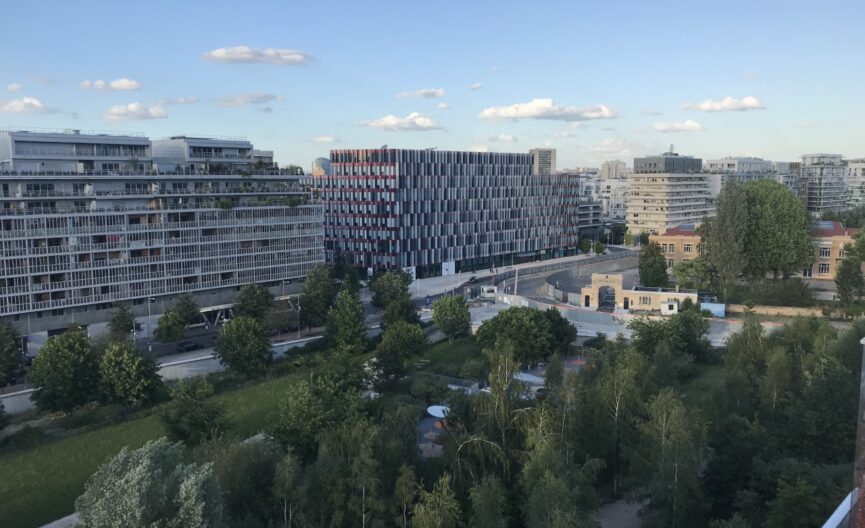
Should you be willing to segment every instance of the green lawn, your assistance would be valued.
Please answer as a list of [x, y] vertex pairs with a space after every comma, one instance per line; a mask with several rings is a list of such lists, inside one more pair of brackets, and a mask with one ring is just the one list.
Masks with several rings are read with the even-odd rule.
[[[87, 478], [103, 463], [110, 459], [123, 447], [138, 448], [147, 441], [162, 436], [162, 426], [157, 416], [151, 415], [95, 430], [28, 449], [24, 449], [0, 456], [0, 527], [36, 527], [72, 513], [75, 499], [82, 491]], [[306, 372], [296, 373], [218, 395], [217, 399], [225, 403], [231, 423], [231, 431], [239, 436], [249, 436], [265, 428], [271, 422], [285, 389]]]

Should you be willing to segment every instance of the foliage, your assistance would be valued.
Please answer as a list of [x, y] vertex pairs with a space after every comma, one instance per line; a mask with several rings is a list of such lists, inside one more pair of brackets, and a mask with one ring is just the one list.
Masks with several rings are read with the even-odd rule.
[[305, 280], [300, 302], [302, 307], [301, 316], [305, 325], [315, 327], [324, 325], [327, 320], [328, 313], [336, 297], [336, 291], [333, 284], [329, 267], [320, 266], [309, 272]]
[[124, 340], [129, 338], [135, 327], [135, 321], [132, 313], [126, 304], [117, 303], [108, 323], [110, 340]]
[[248, 284], [242, 287], [235, 300], [233, 308], [234, 316], [244, 316], [256, 319], [263, 320], [273, 305], [273, 296], [267, 289], [257, 284]]
[[448, 390], [447, 383], [443, 379], [433, 375], [424, 373], [413, 376], [413, 380], [410, 387], [410, 394], [428, 404], [439, 403], [441, 402]]
[[860, 206], [837, 212], [833, 211], [827, 212], [822, 215], [822, 219], [828, 221], [838, 221], [848, 228], [858, 228], [865, 227], [865, 206]]
[[236, 316], [224, 326], [223, 331], [217, 338], [215, 350], [220, 363], [248, 378], [252, 378], [263, 375], [266, 371], [268, 365], [272, 362], [273, 354], [269, 341], [266, 336], [263, 323], [258, 319], [245, 315]]
[[701, 242], [706, 250], [705, 262], [717, 274], [723, 297], [726, 301], [729, 288], [745, 270], [747, 263], [745, 248], [749, 217], [746, 190], [740, 185], [734, 183], [724, 188], [718, 198], [715, 217], [710, 217], [700, 226]]
[[674, 265], [672, 272], [673, 279], [680, 288], [697, 290], [703, 292], [712, 290], [712, 283], [713, 277], [712, 271], [706, 258], [701, 256], [695, 259], [684, 260]]
[[37, 390], [31, 396], [40, 410], [71, 412], [74, 409], [96, 398], [99, 390], [99, 375], [98, 358], [92, 348], [85, 332], [78, 330], [71, 330], [59, 335], [52, 336], [40, 350], [28, 373], [28, 379]]
[[177, 341], [183, 338], [185, 331], [185, 327], [173, 311], [169, 310], [158, 319], [156, 328], [154, 332], [154, 339], [160, 342], [168, 342]]
[[856, 251], [848, 244], [845, 248], [845, 255], [838, 265], [835, 279], [837, 295], [840, 303], [845, 306], [851, 306], [856, 299], [862, 295], [865, 288], [865, 280], [863, 276], [861, 268], [862, 264], [862, 259]]
[[171, 401], [165, 404], [160, 413], [160, 417], [168, 438], [172, 440], [178, 440], [188, 445], [197, 445], [206, 440], [218, 436], [227, 426], [224, 409], [221, 404], [211, 399], [214, 392], [213, 386], [203, 378], [193, 378], [186, 381], [180, 381], [171, 391]]
[[787, 278], [789, 279], [753, 281], [746, 286], [733, 286], [729, 291], [727, 301], [729, 303], [775, 306], [806, 307], [814, 306], [817, 302], [814, 292], [802, 278]]
[[577, 330], [571, 322], [563, 316], [559, 310], [555, 307], [551, 307], [543, 312], [550, 324], [550, 329], [553, 346], [553, 351], [562, 354], [566, 354], [569, 350], [570, 345], [576, 338], [577, 334]]
[[464, 362], [460, 369], [458, 376], [463, 379], [470, 380], [479, 380], [484, 377], [484, 373], [487, 367], [486, 363], [482, 360], [478, 359], [469, 359]]
[[392, 301], [386, 306], [382, 321], [382, 326], [386, 328], [391, 325], [398, 322], [405, 322], [411, 324], [420, 324], [420, 318], [414, 306], [406, 294], [404, 298]]
[[153, 401], [162, 386], [162, 381], [157, 372], [155, 362], [138, 354], [129, 341], [117, 341], [109, 344], [99, 361], [99, 372], [105, 395], [109, 401], [130, 407], [137, 406]]
[[335, 349], [354, 354], [364, 353], [368, 348], [367, 331], [364, 321], [363, 307], [360, 301], [359, 295], [344, 289], [338, 293], [335, 303], [328, 314], [327, 334]]
[[582, 237], [579, 243], [579, 250], [584, 253], [587, 253], [592, 250], [593, 242], [592, 238], [588, 237]]
[[469, 494], [471, 501], [471, 526], [479, 528], [506, 528], [508, 524], [508, 517], [506, 513], [506, 500], [505, 491], [499, 479], [492, 477], [486, 477], [471, 488]]
[[0, 401], [0, 432], [10, 423], [11, 417], [6, 413], [5, 408], [2, 401]]
[[457, 528], [460, 523], [460, 508], [451, 486], [451, 476], [445, 472], [438, 480], [431, 491], [422, 490], [415, 511], [412, 526], [419, 528]]
[[384, 308], [393, 302], [408, 298], [408, 288], [412, 281], [411, 275], [402, 270], [389, 270], [382, 272], [377, 272], [372, 278], [369, 283], [369, 288], [372, 293], [372, 303], [374, 307]]
[[665, 287], [668, 285], [667, 266], [666, 260], [660, 246], [656, 243], [652, 242], [642, 248], [640, 252], [638, 264], [639, 268], [639, 281], [642, 286], [649, 287]]
[[194, 297], [190, 294], [183, 294], [178, 297], [174, 306], [171, 310], [181, 324], [185, 327], [200, 321], [201, 317], [200, 309]]
[[561, 342], [556, 342], [555, 346], [549, 317], [542, 311], [528, 307], [512, 307], [500, 312], [494, 317], [484, 322], [478, 330], [476, 338], [479, 344], [485, 348], [493, 348], [499, 340], [509, 341], [515, 348], [517, 361], [522, 364], [528, 364], [542, 359], [561, 346]]
[[445, 296], [436, 300], [433, 304], [433, 320], [437, 328], [452, 340], [456, 336], [468, 332], [470, 326], [471, 320], [469, 309], [464, 297], [460, 296]]
[[593, 250], [595, 254], [600, 255], [604, 254], [606, 250], [606, 245], [599, 241], [596, 241], [593, 246]]
[[288, 528], [292, 527], [294, 523], [294, 518], [302, 500], [302, 472], [303, 468], [297, 457], [289, 450], [276, 465], [274, 476], [274, 493], [279, 503], [282, 514], [283, 525]]
[[125, 448], [116, 456], [101, 467], [87, 482], [84, 493], [74, 502], [81, 526], [89, 528], [105, 528], [119, 526], [134, 528], [149, 528], [155, 526], [170, 528], [214, 528], [228, 526], [224, 517], [221, 489], [210, 465], [185, 464], [182, 445], [160, 440], [148, 443], [138, 450], [129, 451]]
[[379, 373], [379, 379], [380, 383], [386, 383], [402, 377], [406, 371], [406, 361], [422, 353], [427, 343], [427, 336], [419, 325], [398, 321], [387, 328], [384, 333], [382, 339], [376, 347], [375, 358], [375, 365]]
[[23, 352], [21, 346], [22, 341], [20, 335], [13, 325], [5, 321], [0, 321], [0, 387], [7, 381], [20, 376], [23, 372]]

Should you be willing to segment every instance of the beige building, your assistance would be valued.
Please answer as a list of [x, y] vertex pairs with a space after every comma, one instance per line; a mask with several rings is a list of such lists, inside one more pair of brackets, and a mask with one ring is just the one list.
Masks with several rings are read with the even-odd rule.
[[681, 304], [688, 298], [695, 304], [699, 301], [696, 290], [638, 287], [627, 290], [623, 288], [623, 277], [619, 274], [604, 274], [594, 273], [592, 277], [592, 285], [581, 289], [580, 305], [587, 308], [593, 308], [597, 310], [616, 311], [659, 312], [665, 315], [677, 313]]
[[700, 235], [696, 231], [696, 226], [693, 224], [685, 224], [667, 230], [661, 234], [657, 235], [651, 235], [649, 239], [651, 243], [657, 243], [661, 248], [667, 261], [667, 266], [668, 270], [672, 269], [675, 265], [683, 261], [695, 259], [704, 253], [704, 249], [701, 243]]
[[627, 227], [629, 232], [633, 234], [643, 233], [658, 234], [678, 225], [700, 223], [704, 217], [714, 215], [714, 202], [710, 188], [709, 175], [702, 172], [702, 163], [700, 159], [668, 152], [661, 155], [635, 159], [633, 172], [628, 179], [630, 185], [627, 209]]

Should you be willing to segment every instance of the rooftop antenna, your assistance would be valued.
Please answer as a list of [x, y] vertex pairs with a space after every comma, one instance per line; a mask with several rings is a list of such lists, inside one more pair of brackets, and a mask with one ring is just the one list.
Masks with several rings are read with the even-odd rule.
[[670, 145], [670, 149], [669, 151], [671, 154], [675, 152], [674, 147], [674, 145], [672, 144]]

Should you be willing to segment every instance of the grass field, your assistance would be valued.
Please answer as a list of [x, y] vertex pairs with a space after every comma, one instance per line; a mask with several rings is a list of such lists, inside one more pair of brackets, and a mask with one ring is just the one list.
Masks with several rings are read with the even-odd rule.
[[[37, 527], [73, 512], [75, 498], [82, 492], [87, 478], [103, 463], [110, 459], [125, 446], [136, 449], [146, 442], [163, 436], [162, 427], [157, 415], [150, 415], [52, 442], [0, 456], [0, 527]], [[214, 397], [224, 403], [231, 423], [230, 432], [242, 437], [251, 435], [267, 427], [277, 409], [284, 389], [307, 372], [303, 372], [265, 381], [255, 385], [223, 393]]]

